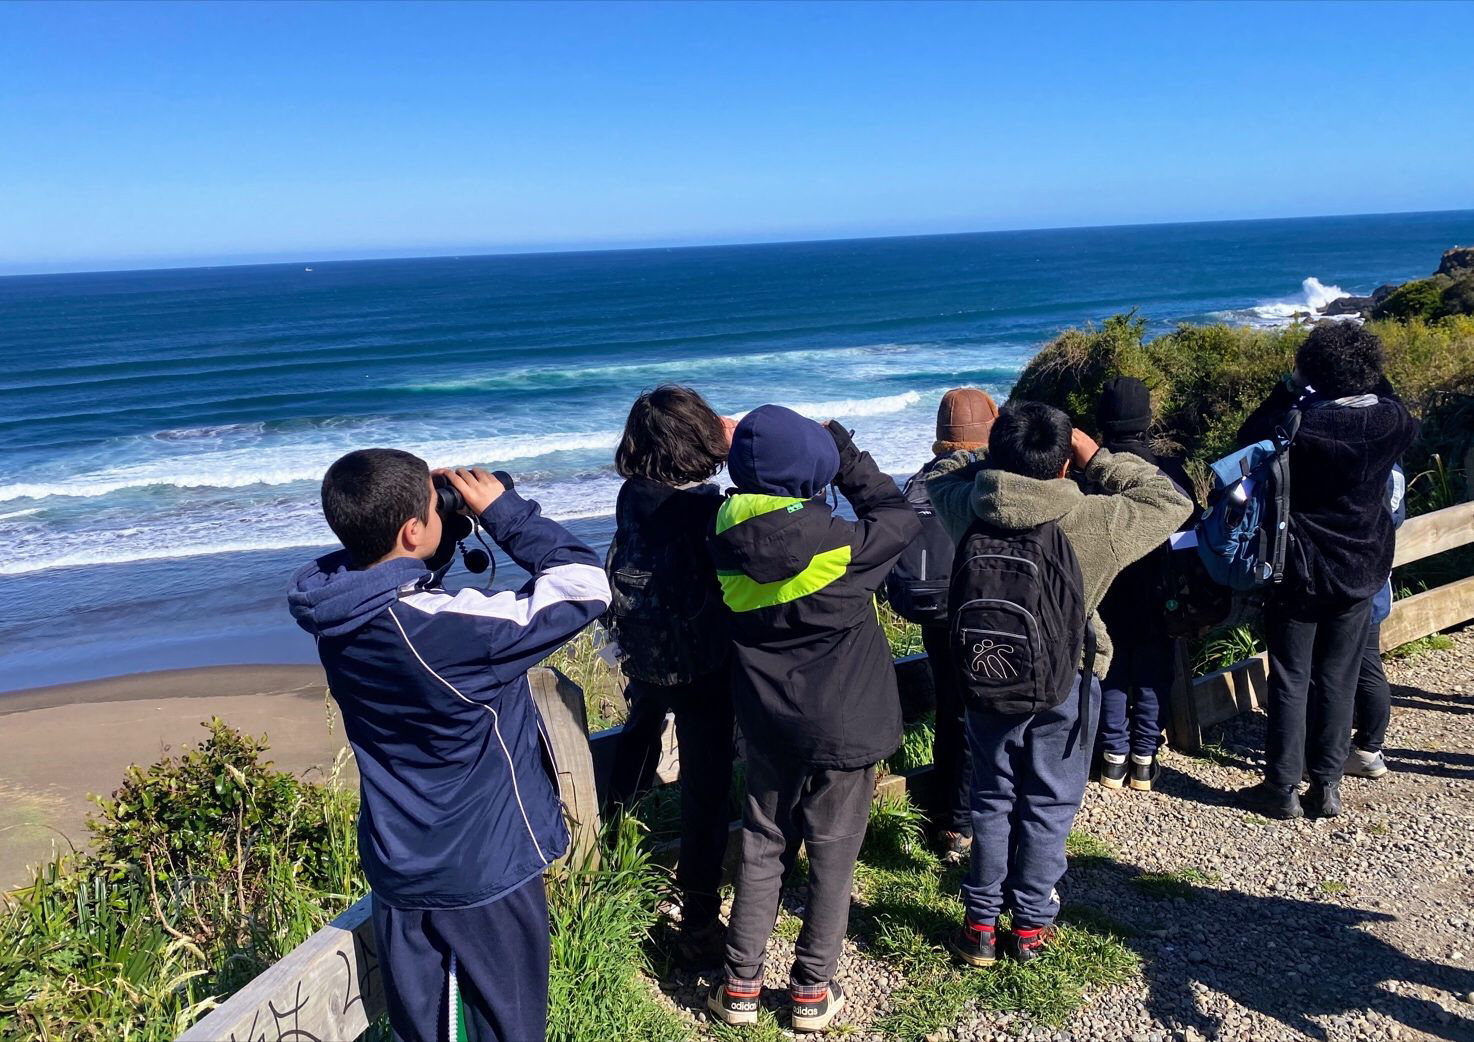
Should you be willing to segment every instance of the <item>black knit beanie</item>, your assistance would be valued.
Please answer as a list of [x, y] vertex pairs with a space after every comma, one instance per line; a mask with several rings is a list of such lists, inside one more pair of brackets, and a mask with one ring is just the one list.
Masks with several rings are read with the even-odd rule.
[[1102, 433], [1108, 436], [1119, 436], [1145, 433], [1150, 428], [1152, 420], [1152, 410], [1149, 390], [1142, 381], [1131, 377], [1119, 377], [1109, 380], [1103, 387], [1097, 410], [1097, 419]]

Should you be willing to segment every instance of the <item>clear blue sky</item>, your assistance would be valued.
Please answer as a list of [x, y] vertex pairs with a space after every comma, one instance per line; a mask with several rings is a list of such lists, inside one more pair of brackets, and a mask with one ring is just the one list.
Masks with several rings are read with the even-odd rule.
[[1474, 92], [1467, 83], [1474, 18], [1472, 4], [977, 4], [189, 4], [0, 3], [0, 272], [163, 264], [752, 240], [1474, 207]]

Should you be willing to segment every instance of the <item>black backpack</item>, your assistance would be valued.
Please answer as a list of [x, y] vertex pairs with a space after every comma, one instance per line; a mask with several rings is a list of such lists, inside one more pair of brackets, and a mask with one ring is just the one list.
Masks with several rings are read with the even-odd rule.
[[621, 670], [631, 679], [665, 687], [685, 683], [721, 670], [730, 656], [730, 635], [727, 611], [704, 551], [687, 539], [674, 538], [660, 542], [623, 538], [616, 532], [606, 558], [606, 571], [610, 579], [611, 601], [602, 621], [619, 645]]
[[933, 510], [925, 480], [929, 468], [924, 468], [906, 482], [901, 492], [921, 520], [922, 531], [902, 552], [885, 580], [885, 597], [897, 613], [907, 621], [924, 625], [940, 624], [947, 621], [948, 590], [950, 585], [955, 546]]
[[[1094, 662], [1094, 632], [1088, 624], [1079, 562], [1065, 534], [1054, 521], [1026, 530], [1001, 529], [976, 520], [958, 546], [950, 590], [951, 639], [959, 688], [968, 707], [1012, 714], [1034, 714], [1059, 706], [1068, 698], [1084, 649], [1087, 676]], [[1081, 735], [1088, 734], [1088, 698], [1082, 698]]]

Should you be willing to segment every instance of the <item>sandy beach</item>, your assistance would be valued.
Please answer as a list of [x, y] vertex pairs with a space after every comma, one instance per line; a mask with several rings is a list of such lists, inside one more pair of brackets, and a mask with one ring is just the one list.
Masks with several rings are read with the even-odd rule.
[[201, 723], [216, 715], [239, 729], [270, 737], [270, 757], [278, 768], [298, 773], [327, 770], [346, 743], [335, 707], [327, 698], [323, 674], [318, 666], [230, 666], [164, 671], [13, 692], [0, 697], [0, 889], [26, 883], [30, 867], [50, 857], [54, 847], [83, 846], [89, 837], [83, 821], [93, 806], [88, 796], [113, 792], [130, 764], [147, 764], [204, 738]]

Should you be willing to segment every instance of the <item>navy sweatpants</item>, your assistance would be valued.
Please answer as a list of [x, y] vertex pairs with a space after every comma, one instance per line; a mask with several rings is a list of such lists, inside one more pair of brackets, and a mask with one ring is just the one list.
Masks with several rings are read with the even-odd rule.
[[[1080, 714], [1080, 681], [1077, 676], [1072, 692], [1059, 707], [1035, 715], [1006, 714], [969, 708], [966, 716], [971, 759], [973, 847], [969, 869], [961, 888], [969, 922], [994, 925], [1003, 910], [1012, 910], [1016, 928], [1051, 925], [1060, 910], [1055, 888], [1067, 868], [1065, 844], [1085, 791], [1094, 745], [1094, 733], [1084, 734]], [[1091, 676], [1087, 697], [1091, 699], [1090, 721], [1099, 720], [1100, 683]]]
[[1134, 754], [1142, 756], [1154, 756], [1160, 748], [1163, 728], [1163, 709], [1171, 692], [1173, 680], [1173, 652], [1170, 640], [1158, 637], [1144, 637], [1138, 640], [1119, 642], [1107, 676], [1103, 684], [1099, 732], [1099, 743], [1103, 751], [1119, 755]]
[[391, 1024], [399, 1042], [519, 1042], [544, 1042], [546, 1031], [550, 937], [544, 880], [540, 875], [488, 904], [468, 908], [404, 911], [373, 901], [373, 929]]

